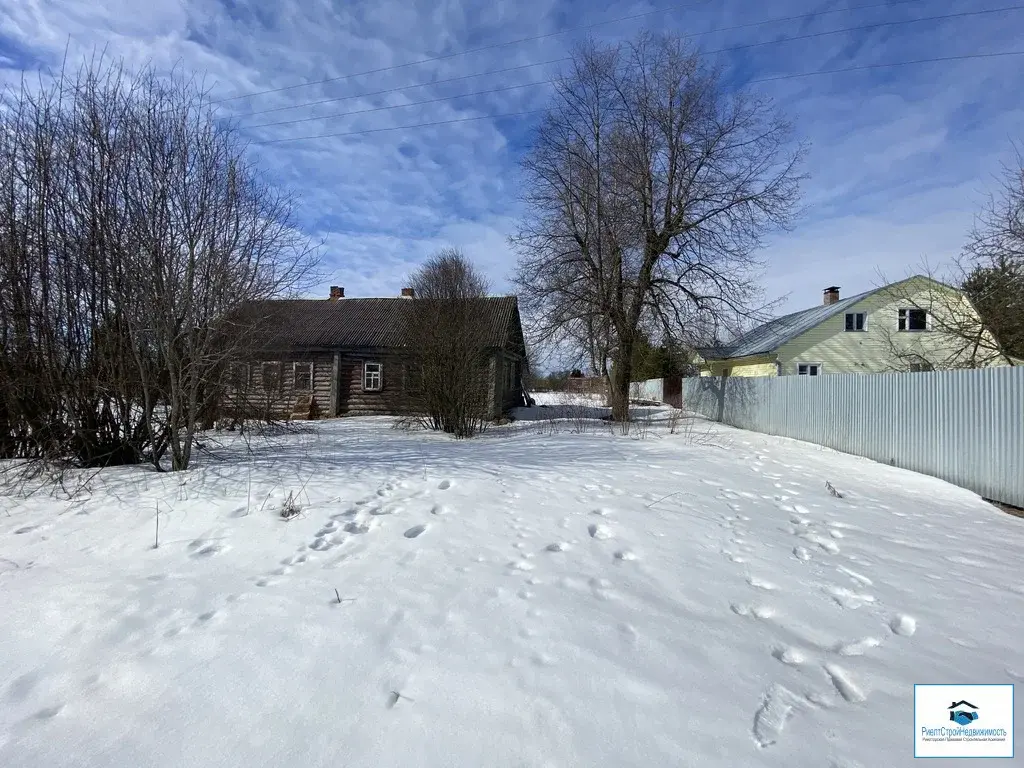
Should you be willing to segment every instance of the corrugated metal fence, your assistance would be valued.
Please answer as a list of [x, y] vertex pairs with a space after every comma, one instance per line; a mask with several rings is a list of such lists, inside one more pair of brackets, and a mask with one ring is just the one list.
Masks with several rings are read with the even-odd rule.
[[664, 379], [660, 378], [637, 382], [632, 382], [630, 386], [630, 399], [640, 401], [664, 402]]
[[684, 379], [684, 407], [712, 419], [744, 429], [799, 439], [941, 478], [994, 500], [1024, 508], [1024, 367], [1001, 368], [909, 374], [794, 376], [774, 378], [714, 377]]

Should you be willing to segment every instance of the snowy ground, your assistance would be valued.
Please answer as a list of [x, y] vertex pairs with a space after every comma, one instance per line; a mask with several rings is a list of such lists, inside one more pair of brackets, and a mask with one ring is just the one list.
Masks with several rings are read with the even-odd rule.
[[[319, 432], [260, 441], [251, 460], [238, 443], [184, 475], [156, 475], [137, 468], [102, 472], [79, 501], [0, 496], [0, 767], [327, 766], [892, 766], [912, 764], [914, 682], [1024, 682], [1023, 521], [999, 512], [972, 494], [941, 481], [800, 443], [706, 425], [671, 436], [663, 425], [625, 438], [598, 424], [582, 435], [535, 407], [524, 421], [469, 442], [393, 430], [383, 418], [324, 422]], [[287, 492], [300, 494], [303, 515], [287, 524], [276, 517]], [[153, 548], [158, 502], [161, 546]], [[845, 496], [827, 493], [828, 480]]]

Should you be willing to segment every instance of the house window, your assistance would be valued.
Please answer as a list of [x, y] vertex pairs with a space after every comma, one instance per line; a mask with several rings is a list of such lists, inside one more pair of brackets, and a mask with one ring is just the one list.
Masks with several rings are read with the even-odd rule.
[[807, 363], [809, 364], [798, 364], [798, 375], [805, 376], [817, 376], [821, 375], [823, 369], [823, 365], [819, 363], [813, 364]]
[[420, 392], [422, 389], [422, 366], [418, 364], [405, 364], [403, 371], [403, 375], [404, 389], [408, 392]]
[[301, 392], [312, 391], [313, 387], [313, 364], [310, 362], [295, 362], [293, 366], [294, 389]]
[[865, 329], [866, 313], [861, 312], [859, 313], [846, 313], [845, 318], [845, 331], [849, 332], [864, 331]]
[[264, 362], [261, 367], [261, 376], [263, 389], [267, 392], [276, 392], [280, 390], [281, 384], [281, 376], [280, 374], [281, 366], [279, 362]]
[[249, 365], [245, 363], [232, 363], [230, 370], [230, 383], [232, 388], [236, 391], [243, 391], [248, 389], [251, 384], [251, 370]]
[[928, 314], [926, 310], [914, 308], [899, 309], [898, 320], [898, 331], [923, 331], [927, 330], [927, 326]]
[[378, 362], [365, 362], [363, 368], [363, 389], [367, 391], [378, 391], [382, 389], [382, 364]]

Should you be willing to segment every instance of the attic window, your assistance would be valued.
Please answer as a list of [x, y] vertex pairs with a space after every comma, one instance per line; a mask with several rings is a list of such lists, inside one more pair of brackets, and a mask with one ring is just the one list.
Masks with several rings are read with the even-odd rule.
[[846, 313], [845, 318], [845, 331], [850, 332], [865, 331], [866, 313], [861, 312], [859, 313]]
[[926, 310], [914, 308], [908, 308], [904, 309], [899, 309], [898, 318], [898, 331], [927, 331], [927, 318], [928, 314]]
[[363, 389], [366, 391], [378, 391], [382, 389], [382, 364], [378, 362], [365, 362], [363, 370]]
[[813, 364], [807, 363], [809, 364], [798, 364], [798, 375], [805, 376], [817, 376], [821, 375], [823, 366], [817, 363]]

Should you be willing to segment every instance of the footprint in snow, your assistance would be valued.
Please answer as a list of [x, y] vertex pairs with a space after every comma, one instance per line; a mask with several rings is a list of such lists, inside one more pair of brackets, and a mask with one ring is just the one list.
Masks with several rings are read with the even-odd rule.
[[546, 551], [551, 552], [564, 552], [570, 549], [570, 544], [563, 542], [557, 542], [549, 544], [545, 547]]
[[830, 678], [834, 686], [843, 699], [850, 703], [857, 703], [865, 701], [866, 696], [845, 670], [837, 665], [831, 664], [825, 664], [824, 669]]
[[365, 523], [351, 522], [344, 527], [344, 531], [351, 534], [361, 535], [368, 533], [371, 529], [370, 525]]
[[826, 593], [838, 604], [843, 608], [854, 610], [866, 603], [871, 603], [875, 602], [875, 597], [867, 593], [858, 593], [848, 589], [839, 587], [831, 587], [825, 589]]
[[800, 703], [799, 697], [778, 683], [772, 683], [763, 696], [761, 705], [754, 715], [753, 736], [759, 747], [766, 748], [776, 743], [780, 737], [795, 709]]
[[807, 549], [803, 547], [798, 546], [793, 549], [793, 556], [797, 559], [803, 562], [809, 561], [811, 559], [811, 555]]
[[438, 484], [437, 488], [440, 490], [446, 490], [450, 488], [452, 484], [450, 480], [443, 480]]
[[615, 551], [614, 556], [618, 561], [636, 561], [638, 558], [636, 554], [632, 551], [627, 549]]
[[752, 587], [767, 591], [772, 591], [778, 588], [775, 584], [757, 577], [751, 577], [747, 578], [747, 583]]
[[593, 538], [600, 540], [606, 540], [613, 537], [612, 531], [606, 526], [598, 524], [592, 524], [588, 526], [589, 535]]
[[420, 525], [417, 525], [410, 528], [403, 533], [404, 537], [410, 539], [415, 539], [424, 533], [429, 528], [425, 523]]
[[789, 646], [777, 648], [772, 651], [772, 656], [779, 661], [790, 666], [799, 666], [806, 662], [806, 655], [798, 649]]
[[916, 632], [917, 624], [916, 619], [907, 615], [903, 614], [895, 617], [889, 623], [890, 630], [895, 634], [902, 636], [911, 636]]
[[866, 637], [857, 641], [839, 644], [834, 648], [834, 652], [842, 656], [862, 656], [869, 650], [881, 645], [881, 640], [873, 637]]
[[768, 606], [759, 605], [753, 606], [745, 604], [733, 603], [729, 605], [732, 612], [740, 616], [753, 616], [760, 619], [767, 619], [775, 616], [775, 610]]

